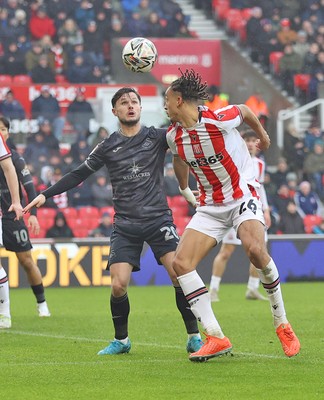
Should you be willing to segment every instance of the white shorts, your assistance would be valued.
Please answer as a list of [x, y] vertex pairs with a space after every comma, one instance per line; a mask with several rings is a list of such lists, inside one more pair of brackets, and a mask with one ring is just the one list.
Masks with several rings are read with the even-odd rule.
[[234, 227], [235, 234], [241, 223], [247, 220], [259, 220], [264, 226], [265, 224], [261, 201], [251, 195], [248, 195], [228, 205], [219, 205], [197, 207], [196, 212], [189, 223], [186, 228], [194, 229], [207, 235], [214, 238], [218, 243], [222, 241], [226, 234]]

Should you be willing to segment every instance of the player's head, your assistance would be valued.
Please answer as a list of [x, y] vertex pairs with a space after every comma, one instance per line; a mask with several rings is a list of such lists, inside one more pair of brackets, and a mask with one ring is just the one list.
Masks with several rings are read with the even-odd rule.
[[133, 88], [125, 87], [118, 90], [114, 95], [111, 101], [112, 105], [112, 111], [114, 115], [118, 118], [121, 125], [131, 126], [130, 127], [138, 124], [140, 120], [141, 110], [141, 98], [138, 92]]
[[165, 93], [165, 110], [172, 122], [179, 120], [177, 118], [181, 111], [188, 112], [181, 107], [184, 105], [192, 105], [196, 106], [198, 103], [208, 99], [208, 89], [206, 81], [203, 84], [201, 75], [197, 73], [193, 69], [184, 71], [183, 73], [180, 69], [181, 76], [177, 79], [171, 83]]
[[4, 117], [0, 117], [0, 132], [6, 141], [9, 135], [10, 123], [8, 119]]
[[258, 140], [258, 137], [255, 132], [251, 130], [248, 130], [242, 133], [242, 137], [244, 140], [247, 146], [249, 153], [253, 156], [255, 156], [258, 152], [257, 144]]

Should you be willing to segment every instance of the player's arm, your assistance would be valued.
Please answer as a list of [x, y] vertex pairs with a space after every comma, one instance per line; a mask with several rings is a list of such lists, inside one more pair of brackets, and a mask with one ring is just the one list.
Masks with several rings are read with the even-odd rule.
[[195, 207], [196, 205], [196, 200], [195, 196], [189, 187], [189, 167], [177, 154], [173, 155], [173, 166], [175, 173], [176, 176], [179, 183], [179, 188], [180, 192], [185, 199], [193, 206]]
[[9, 190], [11, 196], [11, 200], [12, 204], [9, 208], [9, 211], [14, 211], [16, 215], [15, 221], [22, 218], [22, 207], [20, 202], [19, 185], [17, 174], [11, 158], [12, 157], [8, 157], [1, 160], [0, 165], [3, 170]]
[[256, 133], [259, 139], [259, 143], [257, 145], [260, 150], [265, 150], [269, 148], [270, 144], [270, 140], [269, 136], [257, 117], [248, 106], [242, 104], [237, 107], [240, 109], [243, 119], [244, 122]]
[[77, 186], [91, 175], [94, 171], [87, 167], [86, 163], [82, 163], [79, 167], [66, 174], [57, 182], [52, 186], [48, 188], [40, 194], [25, 207], [23, 211], [25, 213], [30, 212], [31, 208], [35, 207], [39, 208], [45, 203], [47, 199], [62, 193], [71, 189]]

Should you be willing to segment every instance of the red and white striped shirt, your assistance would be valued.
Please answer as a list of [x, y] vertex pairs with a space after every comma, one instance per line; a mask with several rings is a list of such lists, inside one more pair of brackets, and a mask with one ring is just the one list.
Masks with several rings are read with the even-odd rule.
[[11, 152], [9, 148], [6, 143], [6, 142], [3, 137], [1, 133], [0, 136], [0, 160], [6, 159], [7, 158], [11, 156]]
[[199, 120], [192, 128], [184, 128], [178, 123], [171, 124], [167, 132], [167, 141], [173, 154], [178, 154], [189, 166], [197, 180], [200, 193], [200, 205], [227, 204], [239, 199], [248, 194], [257, 195], [255, 189], [260, 186], [255, 177], [253, 162], [246, 145], [240, 134], [236, 128], [242, 123], [243, 119], [239, 107], [232, 105], [213, 111], [204, 106], [199, 106]]

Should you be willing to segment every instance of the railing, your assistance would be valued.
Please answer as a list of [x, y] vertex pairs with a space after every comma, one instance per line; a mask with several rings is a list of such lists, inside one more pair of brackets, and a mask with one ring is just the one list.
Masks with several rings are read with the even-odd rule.
[[324, 130], [324, 99], [317, 99], [309, 103], [293, 110], [289, 109], [281, 110], [278, 112], [277, 125], [277, 144], [280, 149], [284, 148], [283, 147], [284, 141], [284, 124], [287, 120], [292, 119], [294, 124], [298, 130], [301, 120], [301, 114], [307, 111], [316, 107], [319, 107], [318, 118], [319, 116], [319, 122], [321, 130]]

